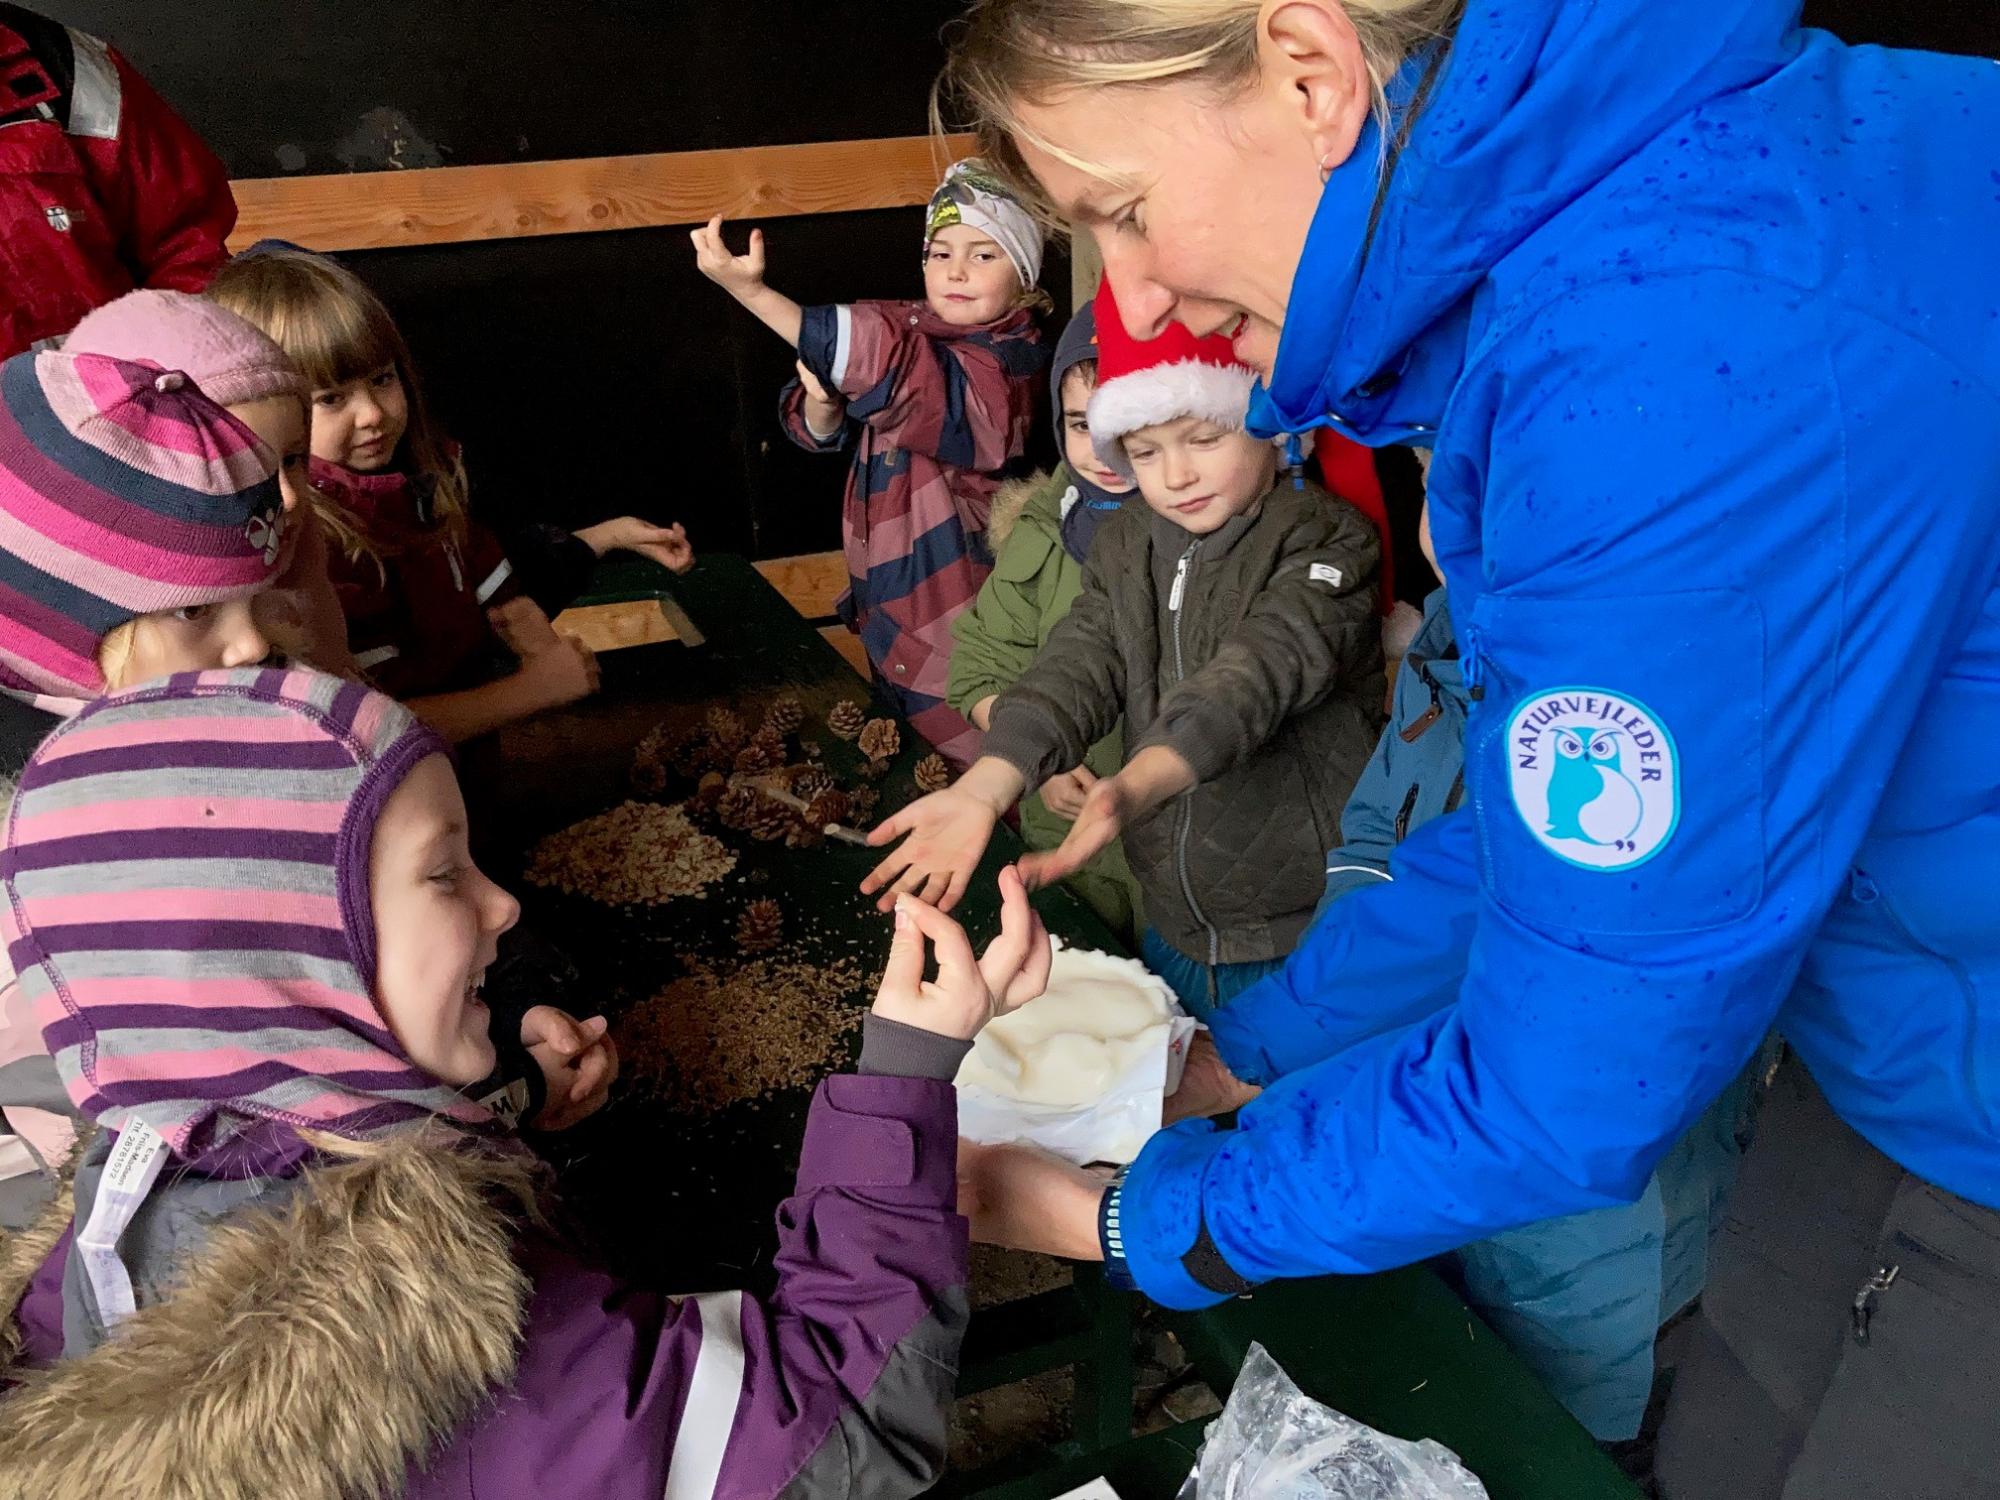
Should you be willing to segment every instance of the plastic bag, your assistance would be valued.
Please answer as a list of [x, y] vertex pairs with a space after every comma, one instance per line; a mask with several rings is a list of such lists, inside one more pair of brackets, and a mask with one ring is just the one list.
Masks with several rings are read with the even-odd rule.
[[1259, 1343], [1252, 1345], [1222, 1414], [1209, 1427], [1194, 1470], [1180, 1492], [1179, 1500], [1485, 1500], [1487, 1491], [1450, 1450], [1431, 1440], [1413, 1442], [1385, 1435], [1305, 1396]]

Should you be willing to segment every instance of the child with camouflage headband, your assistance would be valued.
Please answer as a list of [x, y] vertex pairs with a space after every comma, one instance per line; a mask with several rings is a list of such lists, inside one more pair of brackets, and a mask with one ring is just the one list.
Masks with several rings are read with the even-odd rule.
[[803, 307], [766, 284], [763, 236], [753, 229], [747, 254], [736, 255], [725, 246], [719, 217], [692, 232], [699, 268], [799, 351], [798, 376], [780, 396], [786, 434], [809, 451], [854, 450], [844, 501], [843, 543], [850, 584], [839, 611], [862, 639], [877, 675], [918, 731], [948, 757], [965, 765], [977, 754], [979, 733], [945, 702], [953, 620], [971, 603], [992, 566], [984, 532], [1002, 469], [1024, 453], [1037, 379], [1047, 357], [1032, 312], [1048, 303], [1037, 287], [1044, 241], [1038, 224], [976, 160], [952, 167], [932, 197], [925, 221], [923, 299]]

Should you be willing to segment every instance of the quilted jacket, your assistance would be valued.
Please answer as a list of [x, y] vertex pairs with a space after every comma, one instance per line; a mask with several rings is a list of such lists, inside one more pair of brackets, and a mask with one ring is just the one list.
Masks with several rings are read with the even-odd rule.
[[1374, 748], [1385, 692], [1374, 591], [1380, 544], [1365, 517], [1317, 488], [1282, 481], [1251, 511], [1204, 536], [1195, 536], [1137, 504], [1105, 522], [1085, 567], [1083, 591], [1029, 668], [995, 705], [984, 752], [1008, 760], [1034, 785], [1077, 762], [1124, 715], [1128, 753], [1161, 743], [1178, 751], [1196, 771], [1198, 786], [1123, 832], [1126, 853], [1143, 894], [1148, 923], [1190, 959], [1211, 964], [1261, 961], [1285, 955], [1308, 924], [1323, 890], [1323, 853], [1336, 840], [1341, 809]]

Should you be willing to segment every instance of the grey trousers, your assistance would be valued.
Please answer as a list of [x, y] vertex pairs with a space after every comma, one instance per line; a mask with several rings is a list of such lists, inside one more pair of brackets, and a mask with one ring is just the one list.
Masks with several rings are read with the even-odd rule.
[[1992, 1500], [2000, 1495], [2000, 1214], [1947, 1193], [1903, 1171], [1837, 1118], [1795, 1057], [1786, 1059], [1765, 1103], [1717, 1244], [1704, 1302], [1687, 1325], [1654, 1466], [1663, 1500]]

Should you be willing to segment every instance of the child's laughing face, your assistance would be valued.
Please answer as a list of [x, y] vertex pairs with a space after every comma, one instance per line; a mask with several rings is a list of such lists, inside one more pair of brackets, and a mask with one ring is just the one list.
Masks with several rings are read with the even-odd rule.
[[963, 223], [939, 229], [924, 250], [925, 300], [941, 319], [955, 326], [972, 327], [994, 322], [1008, 314], [1021, 287], [1015, 269], [998, 243], [981, 231]]
[[1123, 438], [1124, 452], [1136, 475], [1139, 490], [1151, 509], [1194, 535], [1207, 535], [1256, 504], [1275, 482], [1278, 453], [1273, 443], [1192, 415], [1131, 432]]
[[488, 1011], [478, 992], [497, 953], [498, 938], [519, 919], [519, 903], [474, 866], [469, 849], [465, 807], [452, 766], [441, 754], [419, 761], [387, 800], [374, 830], [370, 859], [370, 891], [376, 931], [375, 1000], [390, 1030], [413, 1062], [442, 1081], [463, 1087], [484, 1079], [496, 1064]]

